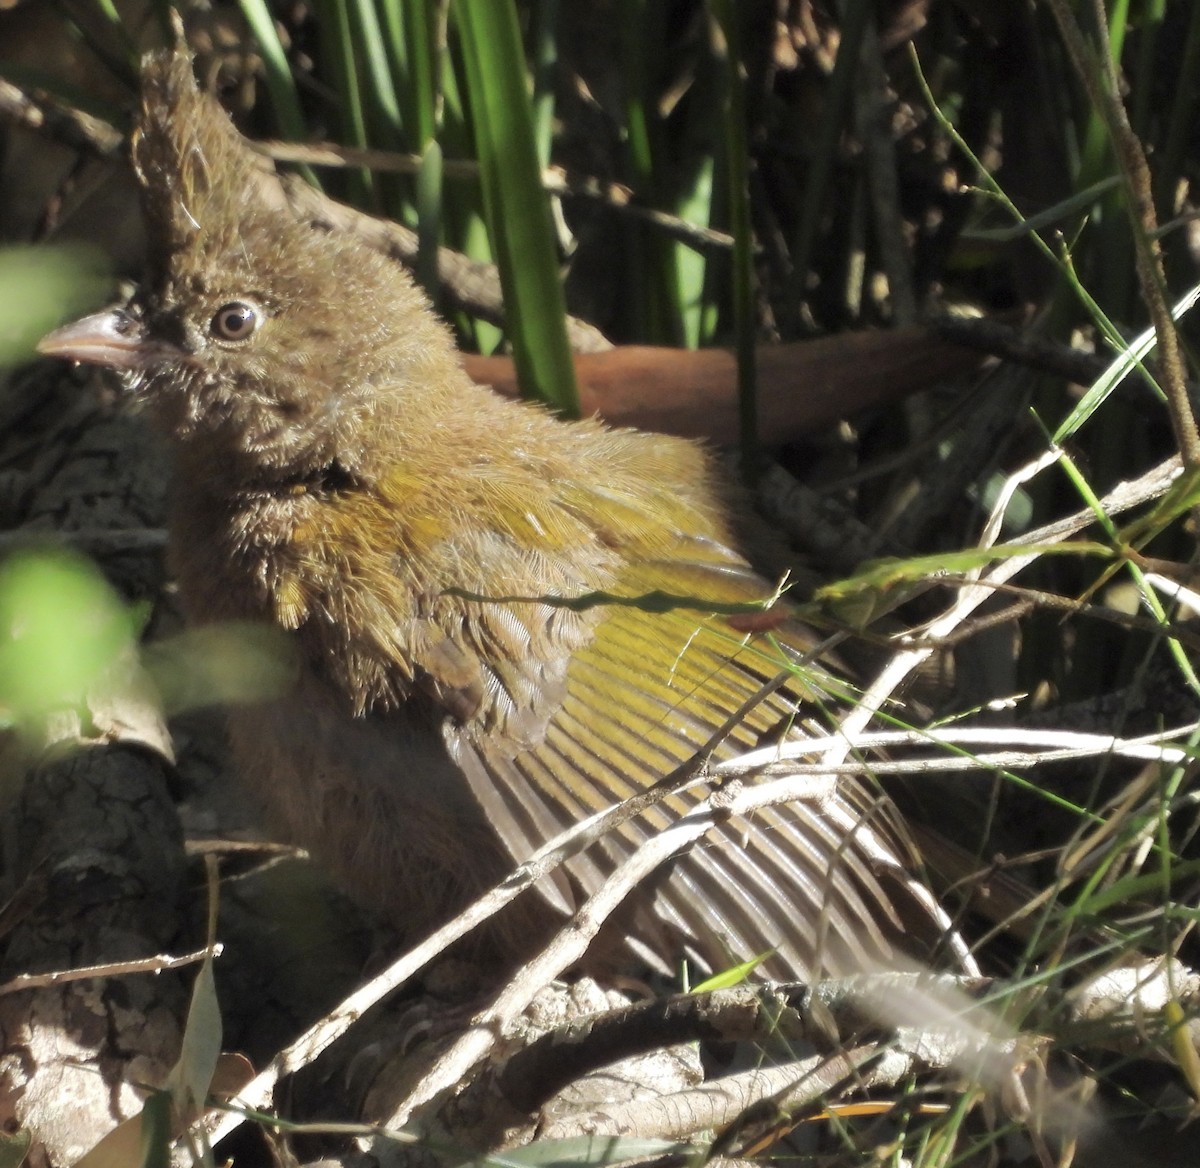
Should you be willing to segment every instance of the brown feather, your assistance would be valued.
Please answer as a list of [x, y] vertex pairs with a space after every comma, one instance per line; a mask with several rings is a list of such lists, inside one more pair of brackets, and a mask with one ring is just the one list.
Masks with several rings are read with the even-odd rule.
[[[734, 621], [703, 609], [766, 600], [774, 591], [736, 549], [736, 496], [702, 448], [683, 440], [555, 418], [475, 386], [461, 370], [449, 335], [405, 273], [353, 236], [320, 231], [261, 201], [255, 176], [262, 165], [213, 101], [197, 92], [186, 58], [162, 55], [148, 62], [134, 154], [154, 257], [145, 284], [128, 306], [65, 331], [49, 350], [117, 365], [173, 446], [177, 467], [171, 548], [182, 596], [193, 621], [252, 618], [285, 628], [298, 646], [301, 675], [291, 692], [231, 715], [235, 756], [283, 835], [311, 849], [352, 892], [412, 933], [432, 926], [582, 816], [645, 790], [691, 756], [780, 669], [811, 651], [813, 639], [778, 606], [767, 620]], [[935, 940], [942, 924], [914, 874], [918, 862], [891, 804], [867, 783], [848, 780], [819, 804], [799, 802], [721, 825], [644, 888], [607, 939], [609, 952], [632, 951], [669, 969], [686, 953], [713, 967], [771, 950], [767, 972], [789, 978], [893, 962], [897, 943], [916, 950]], [[512, 909], [494, 941], [517, 957], [653, 835], [707, 794], [704, 787], [666, 799], [604, 840]], [[717, 749], [717, 758], [803, 731], [823, 684], [817, 668], [755, 704]], [[596, 591], [632, 599], [656, 591], [697, 599], [695, 605], [655, 613], [633, 605], [562, 606]], [[249, 334], [231, 340], [221, 322], [231, 304]], [[915, 918], [920, 936], [901, 936]]]

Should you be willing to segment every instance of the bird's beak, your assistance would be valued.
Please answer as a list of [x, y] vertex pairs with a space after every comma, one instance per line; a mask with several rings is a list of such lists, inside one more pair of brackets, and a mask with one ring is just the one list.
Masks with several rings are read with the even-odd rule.
[[167, 357], [166, 346], [148, 337], [142, 324], [122, 308], [114, 307], [88, 316], [55, 330], [43, 338], [36, 347], [39, 353], [75, 361], [105, 366], [121, 371], [145, 370]]

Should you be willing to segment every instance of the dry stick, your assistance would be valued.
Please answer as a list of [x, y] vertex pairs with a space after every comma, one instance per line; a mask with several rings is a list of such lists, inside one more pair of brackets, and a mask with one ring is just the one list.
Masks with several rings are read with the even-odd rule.
[[[231, 1101], [230, 1105], [255, 1111], [268, 1107], [278, 1082], [313, 1062], [369, 1010], [401, 986], [453, 943], [494, 915], [569, 857], [646, 807], [646, 801], [636, 799], [634, 808], [621, 804], [586, 819], [547, 843], [510, 875], [424, 941], [401, 956], [380, 975], [354, 992], [280, 1053]], [[208, 1133], [214, 1143], [228, 1135], [245, 1120], [243, 1115], [232, 1113], [223, 1115]], [[550, 980], [561, 971], [556, 970], [543, 980]]]
[[212, 948], [181, 955], [162, 954], [150, 957], [93, 965], [38, 974], [19, 974], [0, 984], [0, 995], [4, 995], [85, 980], [117, 977], [143, 973], [159, 974], [202, 962], [207, 956], [220, 957], [223, 946], [216, 943]]
[[928, 326], [942, 338], [967, 347], [973, 347], [994, 356], [1083, 385], [1089, 385], [1104, 373], [1110, 364], [1110, 359], [1100, 353], [1086, 351], [1030, 333], [1024, 332], [1001, 320], [983, 317], [940, 315], [927, 320]]
[[1134, 220], [1133, 228], [1139, 285], [1156, 332], [1163, 386], [1174, 431], [1184, 465], [1190, 469], [1200, 468], [1200, 432], [1187, 394], [1184, 367], [1178, 338], [1165, 293], [1166, 282], [1153, 199], [1151, 178], [1145, 154], [1129, 122], [1127, 112], [1117, 92], [1107, 28], [1107, 18], [1101, 13], [1096, 21], [1103, 59], [1111, 64], [1103, 70], [1108, 86], [1100, 85], [1087, 44], [1066, 0], [1048, 0], [1070, 58], [1094, 108], [1100, 113], [1108, 126]]
[[[1173, 744], [1187, 739], [1200, 724], [1190, 724], [1135, 738], [1120, 738], [1106, 734], [1026, 728], [947, 726], [930, 729], [866, 731], [854, 740], [855, 751], [894, 749], [907, 746], [970, 747], [996, 745], [1016, 748], [998, 755], [979, 755], [972, 757], [947, 757], [943, 754], [920, 760], [884, 759], [867, 764], [858, 762], [837, 764], [837, 773], [899, 773], [926, 770], [961, 770], [1000, 765], [1036, 766], [1047, 763], [1110, 755], [1141, 761], [1179, 765], [1190, 760], [1192, 752]], [[752, 774], [768, 777], [781, 765], [786, 765], [788, 774], [825, 773], [832, 766], [826, 759], [809, 765], [798, 761], [801, 756], [833, 748], [845, 742], [841, 733], [810, 740], [784, 743], [751, 751], [713, 766], [713, 774], [739, 777]], [[1005, 756], [1017, 760], [1012, 764], [996, 762]]]
[[[832, 776], [821, 772], [812, 779], [792, 774], [783, 779], [746, 788], [738, 783], [717, 790], [680, 819], [643, 844], [614, 876], [610, 877], [541, 953], [516, 972], [491, 1006], [475, 1017], [469, 1028], [434, 1065], [389, 1120], [402, 1127], [419, 1108], [456, 1089], [479, 1061], [487, 1056], [510, 1025], [549, 980], [580, 959], [603, 924], [633, 888], [669, 858], [705, 834], [720, 818], [745, 816], [766, 806], [803, 801], [812, 802], [836, 787]], [[943, 919], [961, 965], [972, 973], [978, 973], [973, 960], [930, 892], [921, 898], [934, 919]], [[872, 858], [882, 865], [888, 864], [889, 856], [881, 850]], [[859, 846], [869, 850], [873, 841], [869, 835], [859, 837]], [[920, 897], [921, 886], [910, 884], [910, 893]]]
[[[881, 1021], [893, 1033], [892, 1048], [918, 1056], [922, 1070], [963, 1062], [963, 1053], [988, 1056], [977, 1065], [995, 1085], [995, 1072], [1016, 1035], [981, 1004], [1011, 990], [1001, 982], [959, 976], [885, 972], [819, 982], [738, 987], [629, 1005], [582, 1018], [542, 1035], [474, 1085], [473, 1090], [499, 1094], [516, 1110], [533, 1115], [568, 1084], [617, 1061], [684, 1042], [781, 1042], [807, 1044], [826, 1057], [840, 1052], [845, 1036], [879, 1030]], [[644, 1135], [668, 1133], [634, 1124], [623, 1129], [595, 1116], [570, 1115], [554, 1126], [553, 1137], [562, 1137], [576, 1130], [604, 1132], [635, 1130]], [[1075, 1015], [1095, 1013], [1101, 989], [1085, 983], [1071, 992]], [[1050, 986], [1041, 986], [1036, 995], [1051, 998], [1046, 1008], [1057, 1016], [1063, 1013]], [[1134, 804], [1154, 780], [1147, 779], [1123, 801]], [[654, 1105], [646, 1100], [628, 1105], [636, 1111]], [[1106, 824], [1092, 839], [1093, 846], [1102, 839]], [[552, 1138], [544, 1128], [538, 1138]], [[732, 1081], [724, 1077], [716, 1090]], [[793, 1063], [792, 1074], [804, 1073]], [[713, 1125], [701, 1119], [696, 1127]], [[691, 1097], [691, 1091], [671, 1098]]]
[[860, 53], [861, 82], [855, 94], [853, 112], [866, 163], [867, 190], [872, 212], [872, 221], [896, 321], [901, 326], [917, 323], [919, 316], [918, 300], [914, 285], [911, 254], [906, 242], [901, 212], [895, 141], [893, 133], [888, 82], [884, 68], [875, 20], [869, 17], [864, 30]]
[[[732, 249], [734, 240], [728, 233], [695, 224], [678, 216], [634, 203], [635, 193], [623, 184], [572, 174], [557, 166], [549, 166], [541, 172], [541, 185], [546, 192], [554, 196], [582, 198], [602, 203], [616, 213], [654, 224], [666, 234], [700, 252], [727, 252]], [[275, 140], [258, 140], [251, 144], [274, 161], [340, 168], [367, 168], [383, 173], [419, 174], [424, 160], [420, 155], [369, 148], [351, 147], [329, 142], [297, 143]], [[442, 164], [446, 177], [478, 180], [479, 166], [475, 160], [447, 159]]]
[[[598, 894], [546, 950], [515, 977], [491, 1009], [475, 1019], [472, 1032], [434, 1069], [438, 1078], [424, 1080], [427, 1092], [406, 1102], [410, 1111], [444, 1088], [456, 1085], [546, 980], [580, 957], [612, 908], [662, 859], [706, 832], [724, 807], [731, 814], [744, 814], [756, 807], [814, 797], [829, 789], [827, 764], [809, 767], [792, 763], [787, 778], [712, 798], [712, 807], [701, 805], [666, 834], [637, 852], [632, 868], [624, 870], [601, 890], [609, 903]], [[567, 844], [586, 842], [614, 825], [614, 817], [600, 817], [556, 840], [506, 882], [355, 995], [282, 1054], [239, 1095], [238, 1105], [258, 1108], [267, 1103], [277, 1081], [310, 1062], [363, 1013], [457, 937], [490, 915], [549, 869], [548, 853], [566, 850]], [[1160, 743], [1159, 739], [1186, 732], [1186, 728], [1158, 736], [1125, 740], [1098, 735], [964, 728], [912, 733], [884, 732], [866, 735], [854, 746], [864, 748], [923, 743], [963, 745], [1009, 741], [1060, 748], [1037, 754], [1029, 751], [985, 758], [974, 765], [1026, 765], [1103, 753], [1118, 753], [1126, 757], [1177, 763], [1185, 757], [1180, 749]], [[780, 750], [769, 748], [720, 765], [718, 771], [732, 775], [764, 771], [764, 765], [779, 760]], [[832, 737], [783, 747], [790, 754], [831, 747], [841, 739]], [[211, 1138], [220, 1139], [240, 1122], [240, 1117], [226, 1116]], [[925, 769], [970, 761], [938, 759], [919, 763]], [[800, 780], [812, 771], [818, 782]], [[400, 1114], [393, 1122], [403, 1123], [408, 1114]]]
[[[840, 1043], [837, 1035], [885, 1025], [893, 1032], [888, 1042], [840, 1050], [784, 1065], [722, 1077], [697, 1088], [654, 1100], [640, 1100], [620, 1108], [608, 1105], [597, 1115], [568, 1118], [540, 1136], [568, 1136], [576, 1130], [612, 1135], [635, 1129], [640, 1134], [684, 1138], [705, 1127], [719, 1127], [746, 1119], [749, 1109], [769, 1098], [777, 1105], [768, 1118], [791, 1115], [854, 1084], [860, 1088], [890, 1084], [919, 1071], [953, 1067], [1000, 1098], [1012, 1098], [1025, 1045], [1016, 1031], [979, 1000], [981, 995], [994, 997], [998, 985], [985, 979], [903, 972], [859, 975], [818, 984], [794, 1011], [794, 1019], [819, 1048]], [[768, 1134], [749, 1125], [745, 1135], [752, 1140]]]
[[690, 1042], [814, 1042], [818, 1050], [827, 1050], [835, 1037], [813, 1011], [804, 1009], [808, 986], [798, 983], [787, 989], [777, 985], [754, 986], [742, 985], [729, 989], [676, 995], [629, 1004], [576, 1019], [543, 1034], [513, 1054], [493, 1073], [494, 1083], [505, 1100], [522, 1113], [535, 1114], [563, 1089], [595, 1071], [623, 1060]]
[[121, 133], [102, 120], [38, 92], [27, 92], [8, 81], [0, 79], [0, 118], [50, 138], [72, 148], [82, 150], [103, 158], [115, 155], [123, 146], [125, 139]]
[[[1084, 601], [1059, 594], [1008, 583], [986, 580], [981, 582], [998, 593], [1018, 597], [1007, 608], [990, 612], [968, 623], [958, 626], [954, 632], [938, 640], [937, 647], [943, 650], [956, 647], [982, 632], [1000, 625], [1016, 622], [1038, 608], [1062, 612], [1068, 615], [1113, 624], [1127, 632], [1137, 631], [1159, 636], [1163, 630], [1162, 621], [1108, 608], [1101, 604]], [[1176, 624], [1171, 631], [1172, 638], [1188, 649], [1200, 654], [1200, 631]], [[1179, 586], [1172, 580], [1164, 583], [1162, 590], [1166, 591], [1168, 582], [1173, 591], [1167, 594], [1178, 597]], [[1156, 573], [1145, 573], [1147, 581], [1153, 583], [1157, 577]]]
[[[624, 1105], [608, 1105], [593, 1115], [573, 1115], [538, 1132], [542, 1140], [586, 1133], [617, 1135], [631, 1131], [668, 1138], [686, 1138], [702, 1128], [732, 1123], [754, 1104], [773, 1096], [784, 1113], [792, 1114], [853, 1077], [860, 1086], [883, 1085], [917, 1072], [954, 1067], [1022, 1112], [1018, 1078], [1025, 1056], [1046, 1040], [1021, 1035], [988, 1008], [988, 1003], [1018, 988], [997, 981], [946, 974], [882, 973], [829, 980], [807, 990], [799, 986], [773, 987], [769, 1007], [779, 1014], [785, 1037], [810, 1040], [820, 1050], [838, 1042], [837, 1036], [877, 1026], [881, 1017], [894, 1031], [886, 1047], [875, 1043], [763, 1070], [727, 1076], [692, 1090]], [[1195, 1012], [1200, 976], [1174, 959], [1157, 957], [1095, 973], [1064, 993], [1047, 984], [1019, 986], [1028, 1007], [1038, 1002], [1055, 1022], [1055, 1040], [1168, 1061], [1175, 1057], [1167, 1044], [1153, 1041], [1172, 1027], [1168, 1004], [1179, 1003], [1189, 1019], [1180, 1030], [1182, 1041], [1192, 1048], [1200, 1047], [1200, 1021]], [[719, 1031], [725, 1020], [752, 1028], [756, 1007], [746, 987], [712, 993], [704, 1011]], [[514, 1055], [516, 1062], [534, 1051]], [[865, 1067], [860, 1077], [848, 1073]], [[821, 1096], [811, 1090], [821, 1083]], [[553, 1035], [538, 1042], [554, 1043]]]
[[[846, 738], [845, 744], [826, 753], [822, 761], [830, 766], [840, 764], [871, 720], [908, 676], [917, 670], [936, 650], [932, 642], [897, 652], [842, 721], [841, 729]], [[926, 636], [932, 641], [949, 634], [992, 594], [990, 589], [976, 584], [963, 587], [945, 615], [928, 626]], [[1010, 477], [1000, 495], [981, 541], [983, 547], [994, 541], [1009, 499], [1020, 485], [1057, 460], [1058, 452], [1051, 449]], [[1008, 571], [1010, 576], [1038, 558], [1036, 553], [1003, 562], [996, 572]], [[1087, 523], [1095, 517], [1087, 510]]]
[[[851, 1080], [862, 1088], [891, 1086], [915, 1070], [915, 1059], [868, 1043], [833, 1055], [820, 1055], [775, 1066], [734, 1073], [685, 1091], [605, 1105], [601, 1111], [563, 1117], [539, 1130], [539, 1141], [584, 1136], [613, 1137], [635, 1131], [641, 1139], [687, 1140], [706, 1130], [724, 1128], [741, 1120], [750, 1109], [770, 1098], [777, 1107], [770, 1112], [773, 1118], [794, 1114], [832, 1095], [839, 1086]], [[729, 1163], [723, 1154], [715, 1162]]]
[[[532, 1115], [542, 1110], [558, 1092], [599, 1068], [655, 1050], [691, 1042], [785, 1042], [814, 1048], [815, 1056], [751, 1073], [725, 1075], [699, 1088], [634, 1101], [624, 1107], [608, 1102], [600, 1114], [570, 1114], [538, 1131], [541, 1140], [591, 1132], [616, 1134], [634, 1130], [642, 1136], [685, 1138], [703, 1129], [731, 1124], [751, 1106], [772, 1095], [778, 1109], [792, 1113], [814, 1100], [828, 1097], [851, 1080], [861, 1089], [869, 1084], [857, 1073], [885, 1052], [878, 1042], [848, 1052], [842, 1035], [879, 1030], [873, 999], [894, 992], [897, 982], [891, 973], [805, 984], [742, 986], [639, 1003], [582, 1018], [545, 1034], [510, 1057], [504, 1066], [476, 1087], [492, 1094], [496, 1091], [519, 1112]], [[939, 1018], [951, 992], [956, 993], [955, 1020], [962, 1012], [961, 1006], [992, 990], [992, 982], [920, 976], [920, 986], [912, 986], [912, 974], [900, 974], [902, 988], [932, 998]], [[915, 1049], [914, 1030], [892, 1038]], [[843, 1057], [855, 1055], [854, 1074], [846, 1074]]]

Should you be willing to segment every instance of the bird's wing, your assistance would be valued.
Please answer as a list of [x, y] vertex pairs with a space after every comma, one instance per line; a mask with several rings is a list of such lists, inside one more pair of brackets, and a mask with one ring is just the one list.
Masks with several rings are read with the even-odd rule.
[[[737, 633], [728, 618], [682, 607], [659, 612], [618, 604], [605, 607], [589, 642], [570, 659], [561, 700], [537, 743], [516, 750], [506, 739], [462, 727], [452, 744], [476, 796], [516, 860], [581, 819], [650, 787], [700, 751], [732, 714], [761, 691], [793, 657], [810, 649], [803, 630], [792, 625], [776, 632], [774, 642]], [[929, 936], [936, 930], [915, 882], [916, 859], [889, 801], [864, 780], [846, 780], [818, 800], [774, 807], [717, 826], [639, 895], [637, 934], [667, 968], [688, 951], [714, 969], [767, 952], [764, 970], [774, 977], [792, 978], [878, 967], [893, 962], [894, 943], [913, 917], [914, 893]], [[615, 586], [626, 597], [661, 592], [724, 604], [762, 600], [772, 590], [734, 554], [706, 540], [694, 540], [689, 555], [628, 562]], [[706, 784], [652, 806], [567, 865], [579, 894], [589, 895], [645, 841], [712, 791]], [[715, 747], [714, 758], [727, 758], [767, 742], [800, 736], [821, 686], [796, 681], [761, 698]]]
[[[444, 711], [447, 741], [481, 809], [517, 862], [589, 814], [647, 790], [688, 760], [783, 667], [785, 651], [802, 655], [812, 648], [799, 626], [780, 628], [771, 638], [745, 636], [709, 608], [764, 601], [774, 591], [731, 546], [718, 512], [681, 487], [706, 473], [702, 454], [686, 443], [592, 430], [602, 456], [575, 472], [565, 458], [555, 473], [531, 474], [525, 462], [497, 456], [436, 476], [394, 473], [382, 502], [352, 495], [324, 512], [302, 580], [315, 594], [296, 601], [313, 636], [356, 630], [349, 644], [311, 647], [326, 668], [347, 669], [344, 685], [368, 710], [401, 705], [419, 691]], [[764, 968], [772, 977], [801, 977], [892, 963], [895, 940], [914, 919], [928, 940], [938, 923], [913, 874], [917, 863], [891, 805], [867, 781], [855, 779], [814, 800], [769, 808], [713, 829], [641, 892], [634, 931], [666, 968], [688, 950], [714, 968], [771, 951]], [[644, 842], [701, 800], [710, 790], [702, 785], [647, 809], [567, 864], [567, 877], [544, 889], [562, 910], [590, 894]], [[796, 681], [755, 703], [714, 749], [717, 760], [776, 739], [802, 735], [819, 687]], [[656, 593], [698, 599], [697, 606], [606, 604], [580, 611], [554, 598], [577, 599], [597, 589], [630, 599]], [[361, 532], [391, 528], [395, 540], [361, 547]], [[671, 461], [656, 474], [646, 461], [659, 455]], [[437, 508], [423, 497], [436, 489]]]

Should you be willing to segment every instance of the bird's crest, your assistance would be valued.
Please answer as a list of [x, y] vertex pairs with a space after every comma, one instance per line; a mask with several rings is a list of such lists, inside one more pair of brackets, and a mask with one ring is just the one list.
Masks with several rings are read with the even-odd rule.
[[221, 223], [238, 222], [238, 208], [252, 204], [256, 193], [255, 178], [273, 169], [268, 161], [250, 149], [214, 98], [197, 87], [190, 56], [177, 50], [150, 54], [143, 63], [141, 114], [132, 139], [132, 157], [150, 242], [150, 256], [163, 260], [192, 246], [199, 236]]

